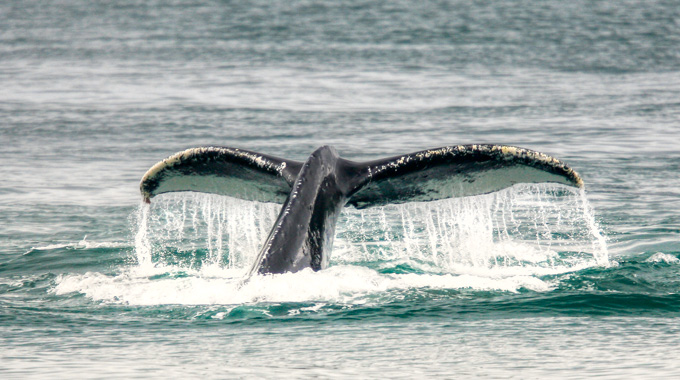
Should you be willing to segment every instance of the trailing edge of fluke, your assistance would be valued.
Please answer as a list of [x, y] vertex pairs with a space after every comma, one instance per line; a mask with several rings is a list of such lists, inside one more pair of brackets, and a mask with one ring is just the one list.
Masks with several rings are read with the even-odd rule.
[[323, 146], [313, 152], [305, 162], [289, 160], [245, 150], [225, 147], [207, 147], [193, 148], [175, 154], [156, 164], [143, 176], [140, 187], [144, 201], [149, 202], [152, 197], [169, 192], [188, 191], [220, 194], [253, 201], [282, 203], [282, 209], [250, 272], [259, 274], [295, 272], [307, 267], [317, 270], [327, 267], [334, 237], [337, 219], [343, 207], [349, 204], [359, 209], [393, 203], [420, 202], [490, 193], [521, 183], [553, 182], [576, 187], [583, 187], [583, 182], [579, 175], [564, 163], [546, 154], [518, 147], [495, 145], [458, 145], [426, 150], [405, 155], [365, 162], [356, 162], [340, 158], [333, 147]]

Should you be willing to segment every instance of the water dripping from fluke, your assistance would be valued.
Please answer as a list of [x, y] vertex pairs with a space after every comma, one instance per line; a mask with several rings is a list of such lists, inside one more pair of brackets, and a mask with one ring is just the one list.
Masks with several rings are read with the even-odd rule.
[[[538, 185], [518, 185], [502, 191], [480, 196], [442, 200], [433, 202], [392, 205], [362, 210], [346, 207], [339, 222], [331, 264], [365, 265], [377, 269], [408, 263], [416, 272], [429, 273], [524, 273], [528, 275], [540, 275], [593, 266], [608, 266], [609, 262], [606, 241], [596, 222], [585, 192], [558, 185], [542, 184]], [[169, 265], [196, 269], [214, 267], [245, 271], [251, 266], [277, 216], [279, 206], [275, 204], [250, 202], [222, 196], [192, 193], [159, 196], [152, 205], [142, 204], [138, 210], [135, 252], [139, 265]]]
[[605, 239], [594, 218], [593, 213], [584, 193], [560, 186], [542, 185], [520, 185], [500, 192], [479, 196], [444, 200], [426, 203], [412, 203], [359, 211], [347, 211], [339, 226], [334, 257], [337, 262], [347, 263], [360, 262], [380, 262], [382, 267], [389, 267], [397, 263], [408, 263], [415, 271], [439, 273], [468, 273], [494, 275], [512, 275], [522, 273], [528, 275], [541, 275], [581, 269], [586, 267], [610, 265]]
[[204, 268], [219, 268], [237, 270], [247, 268], [252, 262], [277, 215], [279, 206], [275, 204], [250, 202], [223, 196], [195, 193], [179, 193], [157, 197], [151, 205], [142, 203], [138, 209], [135, 254], [140, 267], [150, 262], [157, 266], [174, 266], [197, 270]]

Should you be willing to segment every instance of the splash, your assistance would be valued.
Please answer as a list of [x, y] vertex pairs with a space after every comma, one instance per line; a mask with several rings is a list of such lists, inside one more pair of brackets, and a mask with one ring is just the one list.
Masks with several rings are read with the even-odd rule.
[[590, 267], [609, 265], [606, 241], [597, 224], [584, 192], [556, 185], [523, 185], [487, 195], [422, 203], [413, 203], [362, 210], [346, 208], [340, 218], [330, 268], [319, 272], [308, 270], [292, 274], [257, 276], [243, 286], [241, 280], [252, 264], [279, 212], [280, 205], [249, 202], [221, 196], [192, 193], [159, 196], [151, 205], [141, 205], [137, 211], [134, 259], [136, 264], [113, 276], [99, 273], [59, 276], [56, 293], [79, 292], [94, 300], [141, 305], [160, 304], [235, 304], [269, 302], [327, 302], [348, 305], [382, 302], [405, 289], [464, 289], [511, 292], [523, 289], [549, 292], [555, 285], [541, 276], [571, 272]]

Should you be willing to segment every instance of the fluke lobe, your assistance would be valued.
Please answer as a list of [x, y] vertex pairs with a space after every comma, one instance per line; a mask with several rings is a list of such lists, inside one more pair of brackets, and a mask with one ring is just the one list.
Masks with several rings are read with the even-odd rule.
[[314, 151], [305, 162], [294, 161], [240, 149], [224, 147], [207, 147], [193, 148], [175, 154], [153, 166], [143, 177], [140, 186], [143, 198], [147, 202], [156, 195], [169, 192], [190, 191], [225, 195], [252, 201], [283, 203], [281, 211], [250, 272], [259, 274], [294, 272], [309, 267], [316, 271], [327, 267], [335, 233], [336, 222], [343, 207], [351, 205], [359, 209], [393, 203], [420, 202], [490, 193], [521, 183], [553, 182], [581, 188], [584, 184], [578, 174], [561, 161], [542, 153], [522, 148], [497, 145], [458, 145], [426, 150], [405, 155], [365, 162], [355, 162], [341, 158], [333, 147], [323, 146]]

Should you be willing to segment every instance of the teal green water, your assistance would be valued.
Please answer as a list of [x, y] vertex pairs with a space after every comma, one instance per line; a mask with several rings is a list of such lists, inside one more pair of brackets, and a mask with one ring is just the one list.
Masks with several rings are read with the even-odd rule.
[[[676, 350], [680, 342], [680, 49], [680, 7], [673, 1], [577, 2], [349, 1], [173, 1], [57, 2], [7, 1], [0, 4], [0, 175], [0, 344], [0, 378], [156, 378], [172, 376], [211, 378], [481, 377], [492, 378], [676, 378], [680, 373]], [[496, 143], [536, 149], [564, 160], [585, 178], [585, 194], [554, 186], [518, 186], [499, 193], [470, 198], [365, 210], [346, 209], [339, 224], [331, 264], [326, 271], [257, 277], [243, 286], [241, 282], [278, 211], [276, 206], [196, 194], [162, 196], [147, 209], [139, 204], [138, 183], [149, 166], [177, 151], [200, 145], [232, 146], [300, 160], [320, 145], [334, 145], [343, 157], [364, 161], [447, 144]]]

